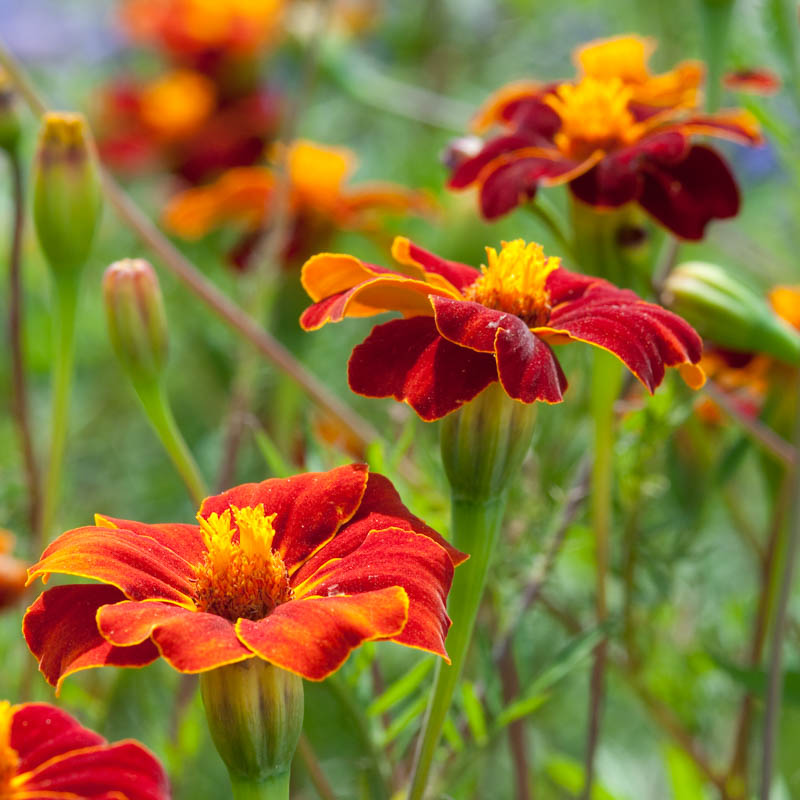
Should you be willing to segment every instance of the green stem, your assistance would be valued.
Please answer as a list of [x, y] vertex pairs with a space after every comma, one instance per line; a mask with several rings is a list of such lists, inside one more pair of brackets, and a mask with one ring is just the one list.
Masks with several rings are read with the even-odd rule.
[[455, 547], [470, 554], [470, 558], [456, 569], [449, 597], [448, 606], [453, 622], [447, 638], [447, 648], [452, 664], [438, 661], [433, 691], [423, 724], [423, 733], [416, 752], [412, 784], [407, 800], [422, 800], [434, 756], [453, 694], [461, 674], [484, 589], [490, 559], [503, 518], [506, 502], [506, 492], [484, 501], [453, 496], [451, 515], [452, 542]]
[[713, 113], [718, 110], [721, 104], [725, 63], [728, 46], [730, 26], [735, 0], [699, 0], [703, 31], [706, 68], [707, 72], [705, 85], [706, 103], [706, 110]]
[[69, 404], [74, 363], [75, 322], [78, 296], [78, 284], [75, 278], [63, 276], [55, 281], [55, 332], [52, 389], [51, 421], [49, 458], [45, 482], [37, 545], [36, 550], [41, 549], [49, 538], [59, 498], [63, 464], [68, 426]]
[[153, 428], [185, 484], [197, 508], [209, 493], [203, 477], [174, 419], [168, 399], [160, 382], [149, 383], [135, 382], [134, 386], [150, 422]]
[[562, 222], [558, 217], [558, 213], [552, 203], [540, 193], [527, 207], [545, 226], [550, 232], [556, 240], [563, 253], [570, 258], [573, 262], [577, 263], [577, 258], [574, 247], [568, 238]]
[[[598, 626], [603, 625], [607, 617], [606, 586], [609, 558], [609, 545], [612, 511], [613, 457], [614, 431], [614, 404], [619, 392], [622, 371], [618, 360], [609, 353], [597, 349], [594, 355], [591, 390], [591, 411], [594, 424], [594, 454], [590, 501], [592, 526], [595, 544], [596, 566], [596, 619]], [[585, 763], [585, 781], [582, 796], [586, 800], [591, 799], [595, 756], [599, 738], [604, 690], [607, 643], [604, 638], [596, 648], [591, 680], [589, 721]]]
[[262, 781], [256, 782], [231, 778], [232, 788], [232, 793], [234, 800], [290, 800], [290, 775], [288, 771], [279, 775], [272, 776]]

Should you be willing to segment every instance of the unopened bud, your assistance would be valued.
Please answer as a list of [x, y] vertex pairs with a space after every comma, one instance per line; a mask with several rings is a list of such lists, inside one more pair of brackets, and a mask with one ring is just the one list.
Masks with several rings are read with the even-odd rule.
[[763, 353], [791, 364], [800, 364], [800, 334], [774, 313], [766, 299], [753, 289], [730, 275], [718, 265], [702, 262], [687, 262], [676, 268], [669, 276], [664, 286], [663, 301], [676, 313], [688, 321], [702, 337], [724, 348], [744, 352]]
[[16, 96], [11, 83], [6, 74], [0, 69], [0, 148], [10, 153], [16, 152], [21, 132], [19, 119], [16, 106]]
[[34, 188], [33, 215], [39, 241], [49, 264], [58, 276], [76, 274], [87, 260], [98, 223], [101, 209], [101, 196], [96, 151], [86, 120], [81, 114], [62, 112], [48, 112], [43, 119], [34, 169]]
[[234, 785], [285, 782], [288, 796], [288, 781], [290, 768], [302, 728], [303, 714], [303, 686], [301, 677], [256, 658], [200, 673], [200, 687], [211, 736], [220, 755], [227, 767]]
[[103, 280], [103, 292], [111, 343], [124, 369], [134, 383], [157, 381], [164, 367], [167, 355], [167, 325], [162, 296], [157, 277], [149, 263], [142, 259], [124, 259], [114, 263], [107, 268]]

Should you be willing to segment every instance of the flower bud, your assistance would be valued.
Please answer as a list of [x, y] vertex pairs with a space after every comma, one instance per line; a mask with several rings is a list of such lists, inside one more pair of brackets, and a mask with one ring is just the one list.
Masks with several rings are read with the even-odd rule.
[[0, 70], [0, 148], [10, 153], [15, 152], [20, 138], [21, 130], [16, 107], [16, 95], [6, 73]]
[[75, 276], [88, 258], [101, 210], [101, 196], [96, 151], [86, 120], [81, 114], [62, 112], [49, 112], [43, 117], [34, 169], [34, 185], [33, 216], [40, 244], [48, 262], [57, 276]]
[[800, 334], [775, 314], [766, 299], [716, 265], [702, 262], [687, 262], [677, 267], [669, 276], [664, 286], [663, 301], [676, 313], [684, 318], [705, 338], [724, 348], [744, 352], [764, 353], [791, 364], [800, 364]]
[[455, 498], [473, 500], [479, 502], [499, 496], [516, 478], [518, 471], [530, 445], [536, 416], [536, 403], [525, 404], [510, 398], [496, 381], [491, 384], [476, 397], [456, 411], [443, 418], [440, 429], [440, 440], [443, 463]]
[[200, 676], [200, 686], [211, 736], [234, 784], [262, 783], [288, 781], [289, 770], [302, 728], [303, 716], [303, 684], [299, 676], [255, 658], [203, 672]]
[[109, 336], [113, 347], [124, 369], [134, 383], [157, 381], [166, 363], [167, 349], [167, 325], [162, 296], [156, 274], [148, 262], [142, 259], [124, 259], [114, 263], [107, 268], [103, 280], [103, 291], [107, 317]]

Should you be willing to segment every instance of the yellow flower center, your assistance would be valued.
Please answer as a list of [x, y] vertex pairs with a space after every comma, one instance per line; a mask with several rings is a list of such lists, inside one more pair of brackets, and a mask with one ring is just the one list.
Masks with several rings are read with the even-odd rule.
[[597, 150], [608, 151], [634, 142], [642, 134], [642, 128], [627, 108], [632, 96], [632, 89], [617, 78], [603, 81], [587, 76], [577, 84], [562, 84], [544, 98], [544, 102], [558, 114], [561, 120], [561, 127], [555, 138], [556, 146], [568, 157], [582, 159], [587, 157]]
[[545, 324], [549, 318], [551, 309], [549, 292], [546, 287], [547, 277], [560, 266], [560, 258], [545, 256], [541, 245], [534, 243], [526, 244], [521, 238], [510, 242], [503, 242], [500, 254], [493, 248], [487, 246], [488, 266], [481, 266], [482, 275], [464, 291], [465, 298], [490, 308], [513, 314], [524, 320], [529, 327]]
[[16, 751], [11, 747], [10, 740], [13, 712], [11, 704], [7, 701], [0, 701], [0, 800], [10, 800], [12, 793], [11, 781], [17, 773], [20, 759]]
[[253, 507], [240, 508], [233, 506], [221, 514], [212, 514], [206, 519], [197, 515], [208, 552], [204, 562], [198, 570], [196, 588], [198, 610], [218, 615], [233, 621], [242, 618], [257, 620], [264, 618], [278, 605], [293, 598], [293, 592], [289, 584], [288, 573], [282, 558], [272, 548], [275, 531], [272, 523], [276, 515], [265, 515], [263, 504]]

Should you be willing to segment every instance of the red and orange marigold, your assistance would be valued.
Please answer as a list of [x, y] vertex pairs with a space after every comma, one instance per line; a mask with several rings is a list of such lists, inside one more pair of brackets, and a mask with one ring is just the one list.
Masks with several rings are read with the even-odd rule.
[[576, 200], [606, 210], [634, 201], [674, 234], [687, 239], [700, 239], [709, 220], [736, 216], [740, 203], [738, 187], [725, 161], [708, 145], [691, 143], [693, 135], [714, 136], [752, 145], [761, 142], [757, 124], [750, 114], [737, 110], [708, 115], [696, 110], [702, 71], [696, 62], [686, 62], [667, 74], [652, 75], [647, 66], [653, 42], [633, 35], [592, 43], [577, 50], [575, 58], [580, 75], [573, 80], [544, 83], [521, 81], [500, 89], [476, 116], [475, 127], [479, 133], [497, 124], [505, 129], [501, 134], [472, 148], [454, 148], [449, 159], [452, 169], [449, 188], [478, 187], [482, 216], [493, 220], [534, 197], [539, 185], [567, 184]]
[[400, 311], [404, 317], [376, 326], [365, 341], [354, 349], [349, 364], [349, 383], [354, 392], [371, 397], [390, 397], [409, 403], [423, 420], [433, 421], [459, 408], [496, 380], [510, 397], [521, 402], [560, 402], [567, 382], [550, 345], [576, 341], [589, 343], [615, 354], [651, 392], [662, 382], [666, 367], [677, 366], [689, 385], [699, 387], [705, 378], [697, 365], [703, 348], [697, 333], [680, 317], [604, 280], [566, 271], [557, 257], [546, 257], [538, 244], [517, 240], [504, 244], [500, 252], [487, 247], [488, 265], [476, 268], [441, 258], [398, 236], [392, 250], [399, 271], [365, 263], [350, 255], [322, 253], [310, 259], [303, 267], [302, 283], [314, 302], [301, 316], [301, 325], [308, 331], [348, 317], [365, 317], [387, 311]]
[[169, 800], [170, 792], [166, 776], [157, 759], [139, 743], [129, 739], [109, 745], [104, 738], [82, 726], [67, 713], [51, 705], [36, 703], [12, 705], [3, 700], [0, 704], [0, 797], [4, 800], [131, 800]]
[[196, 524], [150, 524], [97, 516], [95, 525], [68, 531], [55, 540], [29, 572], [29, 580], [59, 573], [94, 579], [102, 584], [57, 586], [46, 591], [27, 609], [22, 630], [45, 678], [55, 686], [76, 670], [106, 665], [139, 667], [161, 656], [178, 671], [195, 674], [257, 657], [310, 680], [321, 680], [338, 668], [352, 649], [369, 640], [386, 639], [446, 656], [444, 641], [450, 622], [444, 607], [455, 565], [466, 558], [404, 506], [390, 481], [358, 464], [327, 471], [242, 485], [203, 501]]

